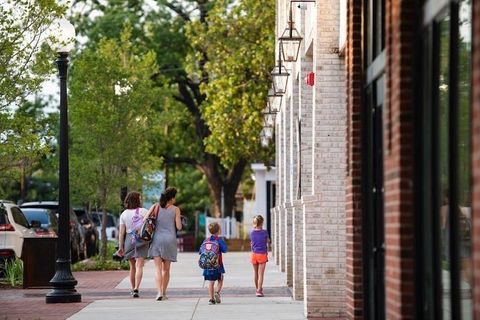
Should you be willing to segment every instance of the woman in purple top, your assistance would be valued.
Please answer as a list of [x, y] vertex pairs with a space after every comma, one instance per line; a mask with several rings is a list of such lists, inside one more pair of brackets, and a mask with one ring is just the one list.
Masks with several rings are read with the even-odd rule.
[[267, 246], [269, 239], [268, 232], [262, 228], [264, 220], [261, 215], [254, 216], [253, 223], [254, 228], [250, 234], [252, 255], [251, 253], [251, 261], [253, 265], [254, 271], [254, 279], [256, 290], [256, 297], [263, 297], [263, 285], [264, 275], [266, 264], [268, 260], [268, 255]]

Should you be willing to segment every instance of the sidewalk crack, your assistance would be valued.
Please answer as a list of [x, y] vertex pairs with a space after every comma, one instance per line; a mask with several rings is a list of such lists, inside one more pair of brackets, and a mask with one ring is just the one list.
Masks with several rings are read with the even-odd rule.
[[198, 298], [197, 302], [194, 309], [190, 320], [193, 320], [195, 316], [196, 311], [199, 304], [199, 302], [201, 298]]

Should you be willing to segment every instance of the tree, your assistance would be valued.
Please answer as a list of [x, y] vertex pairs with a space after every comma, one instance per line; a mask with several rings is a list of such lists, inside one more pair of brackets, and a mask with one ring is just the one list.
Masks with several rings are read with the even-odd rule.
[[[54, 20], [64, 15], [67, 6], [58, 4], [56, 0], [39, 0], [35, 1], [23, 0], [0, 0], [0, 140], [0, 177], [1, 191], [4, 196], [15, 198], [23, 197], [26, 195], [8, 192], [8, 185], [15, 185], [14, 181], [24, 180], [26, 172], [35, 166], [41, 158], [45, 157], [50, 149], [45, 137], [39, 134], [40, 123], [38, 115], [25, 113], [20, 109], [28, 104], [26, 97], [37, 90], [46, 77], [54, 71], [53, 65], [54, 57], [48, 46], [42, 46], [45, 32]], [[15, 107], [19, 106], [20, 110], [14, 111]]]
[[6, 107], [15, 102], [20, 103], [29, 94], [36, 91], [47, 75], [53, 73], [53, 56], [47, 45], [42, 47], [42, 41], [46, 31], [54, 20], [63, 16], [67, 6], [58, 4], [56, 0], [1, 0], [0, 21], [0, 63], [0, 112], [4, 112]]
[[3, 198], [15, 200], [28, 199], [27, 189], [30, 178], [41, 162], [46, 158], [54, 148], [56, 123], [57, 117], [53, 114], [44, 114], [43, 110], [47, 103], [39, 98], [32, 102], [26, 101], [13, 112], [8, 112], [0, 113], [0, 126], [2, 130], [0, 137], [0, 192]]
[[[229, 1], [197, 0], [175, 1], [157, 0], [158, 8], [147, 11], [141, 9], [145, 1], [120, 1], [112, 1], [103, 6], [90, 2], [89, 10], [100, 11], [104, 14], [92, 21], [87, 20], [88, 12], [78, 17], [79, 21], [88, 21], [86, 25], [105, 34], [114, 33], [120, 17], [128, 18], [136, 31], [138, 45], [155, 50], [160, 71], [155, 78], [156, 83], [163, 89], [164, 95], [158, 111], [159, 117], [168, 127], [151, 140], [155, 148], [151, 151], [164, 158], [166, 166], [189, 165], [201, 171], [206, 176], [215, 216], [221, 214], [222, 190], [224, 197], [224, 213], [228, 215], [233, 211], [236, 192], [246, 166], [254, 159], [262, 158], [264, 151], [260, 146], [258, 137], [261, 129], [261, 112], [265, 103], [265, 97], [270, 79], [268, 72], [273, 66], [274, 46], [274, 0], [256, 1], [251, 0]], [[86, 32], [94, 42], [94, 35]]]
[[152, 114], [152, 106], [157, 100], [158, 90], [153, 87], [152, 75], [158, 72], [155, 62], [155, 55], [152, 51], [144, 54], [138, 52], [131, 42], [131, 28], [127, 25], [119, 39], [104, 39], [99, 42], [97, 47], [86, 49], [74, 62], [71, 78], [70, 116], [71, 132], [71, 161], [72, 195], [73, 200], [85, 202], [89, 200], [103, 209], [101, 257], [106, 258], [106, 242], [107, 208], [118, 205], [119, 196], [118, 192], [123, 185], [130, 185], [139, 189], [142, 184], [143, 174], [149, 167], [150, 158], [147, 153], [148, 143], [146, 137], [151, 127], [149, 119], [153, 119]]

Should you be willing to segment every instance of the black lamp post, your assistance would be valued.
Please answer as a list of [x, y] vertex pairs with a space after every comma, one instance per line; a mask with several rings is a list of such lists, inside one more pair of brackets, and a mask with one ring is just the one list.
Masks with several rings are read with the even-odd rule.
[[59, 71], [60, 87], [60, 117], [59, 152], [59, 216], [58, 229], [57, 250], [56, 271], [54, 277], [49, 281], [53, 288], [46, 296], [46, 303], [68, 303], [81, 301], [81, 295], [74, 289], [77, 282], [71, 272], [70, 243], [69, 220], [69, 212], [70, 208], [69, 197], [69, 175], [68, 152], [68, 122], [67, 99], [67, 78], [68, 56], [74, 44], [75, 32], [74, 27], [66, 20], [62, 20], [57, 23], [58, 29], [54, 30], [55, 34], [55, 39], [53, 45], [58, 54], [56, 62]]

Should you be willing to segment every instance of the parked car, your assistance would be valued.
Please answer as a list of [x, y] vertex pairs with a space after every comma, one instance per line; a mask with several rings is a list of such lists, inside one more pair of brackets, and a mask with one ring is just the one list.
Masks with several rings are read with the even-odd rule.
[[86, 246], [87, 257], [93, 256], [99, 252], [99, 233], [93, 221], [92, 217], [85, 209], [81, 208], [74, 208], [74, 211], [77, 217], [84, 230]]
[[[75, 214], [72, 209], [69, 210], [70, 230], [71, 262], [74, 263], [82, 259], [86, 258], [86, 247], [84, 230], [80, 224]], [[23, 210], [25, 208], [36, 208], [49, 209], [54, 212], [58, 219], [59, 211], [59, 206], [58, 202], [54, 201], [41, 201], [39, 202], [30, 202], [24, 203], [19, 207]]]
[[[116, 217], [111, 214], [112, 213], [107, 213], [107, 224], [106, 228], [107, 240], [114, 241], [116, 241], [118, 237], [118, 228], [117, 224]], [[103, 212], [93, 212], [92, 214], [93, 220], [97, 228], [99, 235], [99, 239], [101, 239], [101, 225]]]
[[[58, 221], [57, 217], [53, 211], [49, 209], [37, 208], [23, 208], [22, 211], [30, 224], [32, 229], [38, 236], [43, 237], [53, 237], [57, 236], [58, 230]], [[35, 225], [35, 222], [39, 222], [38, 226]]]
[[30, 229], [30, 225], [20, 208], [13, 203], [12, 202], [0, 200], [0, 274], [4, 269], [5, 261], [16, 259], [14, 257], [21, 258], [22, 255], [23, 239], [27, 237], [36, 237], [36, 233]]

